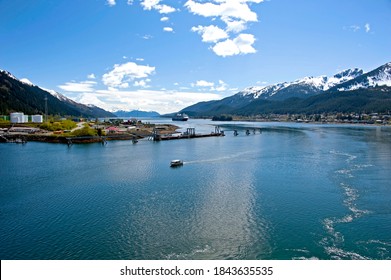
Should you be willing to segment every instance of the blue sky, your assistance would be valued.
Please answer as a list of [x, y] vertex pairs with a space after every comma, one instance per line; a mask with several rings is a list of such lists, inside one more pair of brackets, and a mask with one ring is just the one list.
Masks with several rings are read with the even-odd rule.
[[39, 86], [57, 91], [79, 102], [96, 105], [108, 110], [153, 110], [163, 113], [174, 112], [200, 101], [224, 98], [250, 86], [261, 86], [286, 81], [291, 81], [307, 76], [332, 75], [344, 69], [356, 67], [369, 71], [391, 60], [391, 0], [181, 0], [82, 0], [33, 0], [0, 0], [0, 69], [7, 70], [20, 79], [25, 78]]

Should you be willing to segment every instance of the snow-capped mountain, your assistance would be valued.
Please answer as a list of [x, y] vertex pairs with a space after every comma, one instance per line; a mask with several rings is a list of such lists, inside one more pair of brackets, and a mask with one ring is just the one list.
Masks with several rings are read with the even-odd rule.
[[343, 91], [348, 91], [357, 89], [373, 87], [380, 86], [386, 86], [391, 87], [391, 62], [383, 65], [374, 70], [346, 82], [341, 83], [333, 88], [334, 90]]
[[319, 94], [320, 93], [338, 85], [354, 79], [362, 75], [364, 70], [356, 68], [352, 69], [348, 69], [340, 72], [331, 77], [324, 76], [312, 77], [306, 77], [290, 82], [280, 83], [264, 87], [250, 87], [237, 94], [244, 96], [250, 96], [254, 99], [262, 98], [272, 100], [282, 100], [294, 97], [307, 97]]
[[[378, 104], [383, 108], [390, 98], [386, 95], [379, 94], [391, 91], [391, 63], [388, 63], [374, 70], [364, 74], [363, 70], [358, 68], [348, 69], [340, 72], [330, 77], [325, 76], [311, 77], [306, 77], [290, 82], [284, 82], [262, 87], [257, 86], [249, 87], [232, 96], [227, 97], [221, 100], [204, 102], [198, 103], [183, 109], [180, 111], [193, 116], [212, 116], [222, 114], [238, 114], [243, 115], [264, 112], [273, 113], [271, 112], [285, 113], [290, 111], [295, 112], [306, 111], [305, 107], [316, 105], [318, 106], [311, 111], [332, 110], [337, 111], [341, 108], [348, 108], [348, 106], [340, 106], [339, 102], [345, 103], [350, 102], [349, 110], [354, 110], [354, 104], [360, 103], [358, 110], [366, 103], [367, 98], [372, 98], [374, 94], [379, 93], [375, 98], [380, 100], [371, 100], [374, 104], [369, 110], [377, 110]], [[357, 92], [352, 93], [348, 100], [341, 100], [348, 95], [337, 94], [341, 92], [350, 92], [358, 89], [362, 89], [359, 96], [353, 97]], [[381, 98], [387, 98], [386, 102], [382, 104]], [[332, 104], [331, 99], [336, 97], [333, 102]], [[321, 104], [328, 103], [326, 107]], [[310, 100], [304, 103], [303, 100]], [[367, 110], [369, 106], [362, 110]]]

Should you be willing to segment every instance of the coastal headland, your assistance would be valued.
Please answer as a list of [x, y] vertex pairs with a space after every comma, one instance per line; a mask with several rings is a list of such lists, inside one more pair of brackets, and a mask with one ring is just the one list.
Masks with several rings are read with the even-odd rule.
[[159, 125], [148, 123], [144, 123], [140, 121], [136, 120], [123, 121], [123, 120], [114, 119], [101, 122], [99, 121], [91, 121], [81, 120], [78, 122], [68, 121], [51, 121], [47, 123], [39, 124], [20, 124], [2, 123], [0, 130], [0, 142], [9, 142], [24, 143], [28, 141], [32, 141], [54, 143], [91, 143], [100, 142], [104, 143], [113, 140], [135, 140], [148, 137], [153, 137], [155, 134], [163, 137], [177, 133], [178, 126], [171, 124], [163, 124]]

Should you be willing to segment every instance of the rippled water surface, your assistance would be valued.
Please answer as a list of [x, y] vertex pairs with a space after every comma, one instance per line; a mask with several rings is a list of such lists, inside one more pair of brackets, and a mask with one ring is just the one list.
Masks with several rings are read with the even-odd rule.
[[[0, 144], [1, 167], [0, 186], [0, 259], [308, 259], [391, 259], [391, 127], [337, 126], [261, 123], [220, 123], [226, 132], [226, 137], [217, 137], [156, 142], [143, 140], [134, 145], [129, 141], [113, 141], [104, 146], [97, 144], [74, 145], [69, 148], [65, 145], [29, 142], [25, 145]], [[189, 120], [183, 128], [196, 127], [198, 133], [214, 131], [213, 122]], [[176, 158], [185, 160], [184, 166], [170, 169], [169, 161]], [[238, 129], [239, 136], [233, 136], [233, 129]], [[245, 134], [245, 129], [250, 129], [250, 135]]]

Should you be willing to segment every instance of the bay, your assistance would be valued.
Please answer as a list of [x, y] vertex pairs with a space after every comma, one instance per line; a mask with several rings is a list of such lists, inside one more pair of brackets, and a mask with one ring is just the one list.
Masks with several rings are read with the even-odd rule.
[[[29, 142], [25, 145], [0, 144], [1, 167], [0, 186], [0, 259], [391, 259], [391, 128], [381, 126], [323, 125], [290, 123], [214, 122], [207, 120], [191, 120], [180, 124], [182, 131], [194, 126], [197, 132], [212, 132], [217, 124], [227, 136], [154, 142], [144, 139], [133, 145], [131, 141], [112, 141], [104, 146], [98, 143], [74, 145], [69, 148], [65, 145]], [[184, 167], [170, 168], [169, 164], [172, 159], [184, 159]], [[166, 118], [150, 122], [169, 123]], [[234, 137], [233, 130], [237, 130], [240, 134]]]

